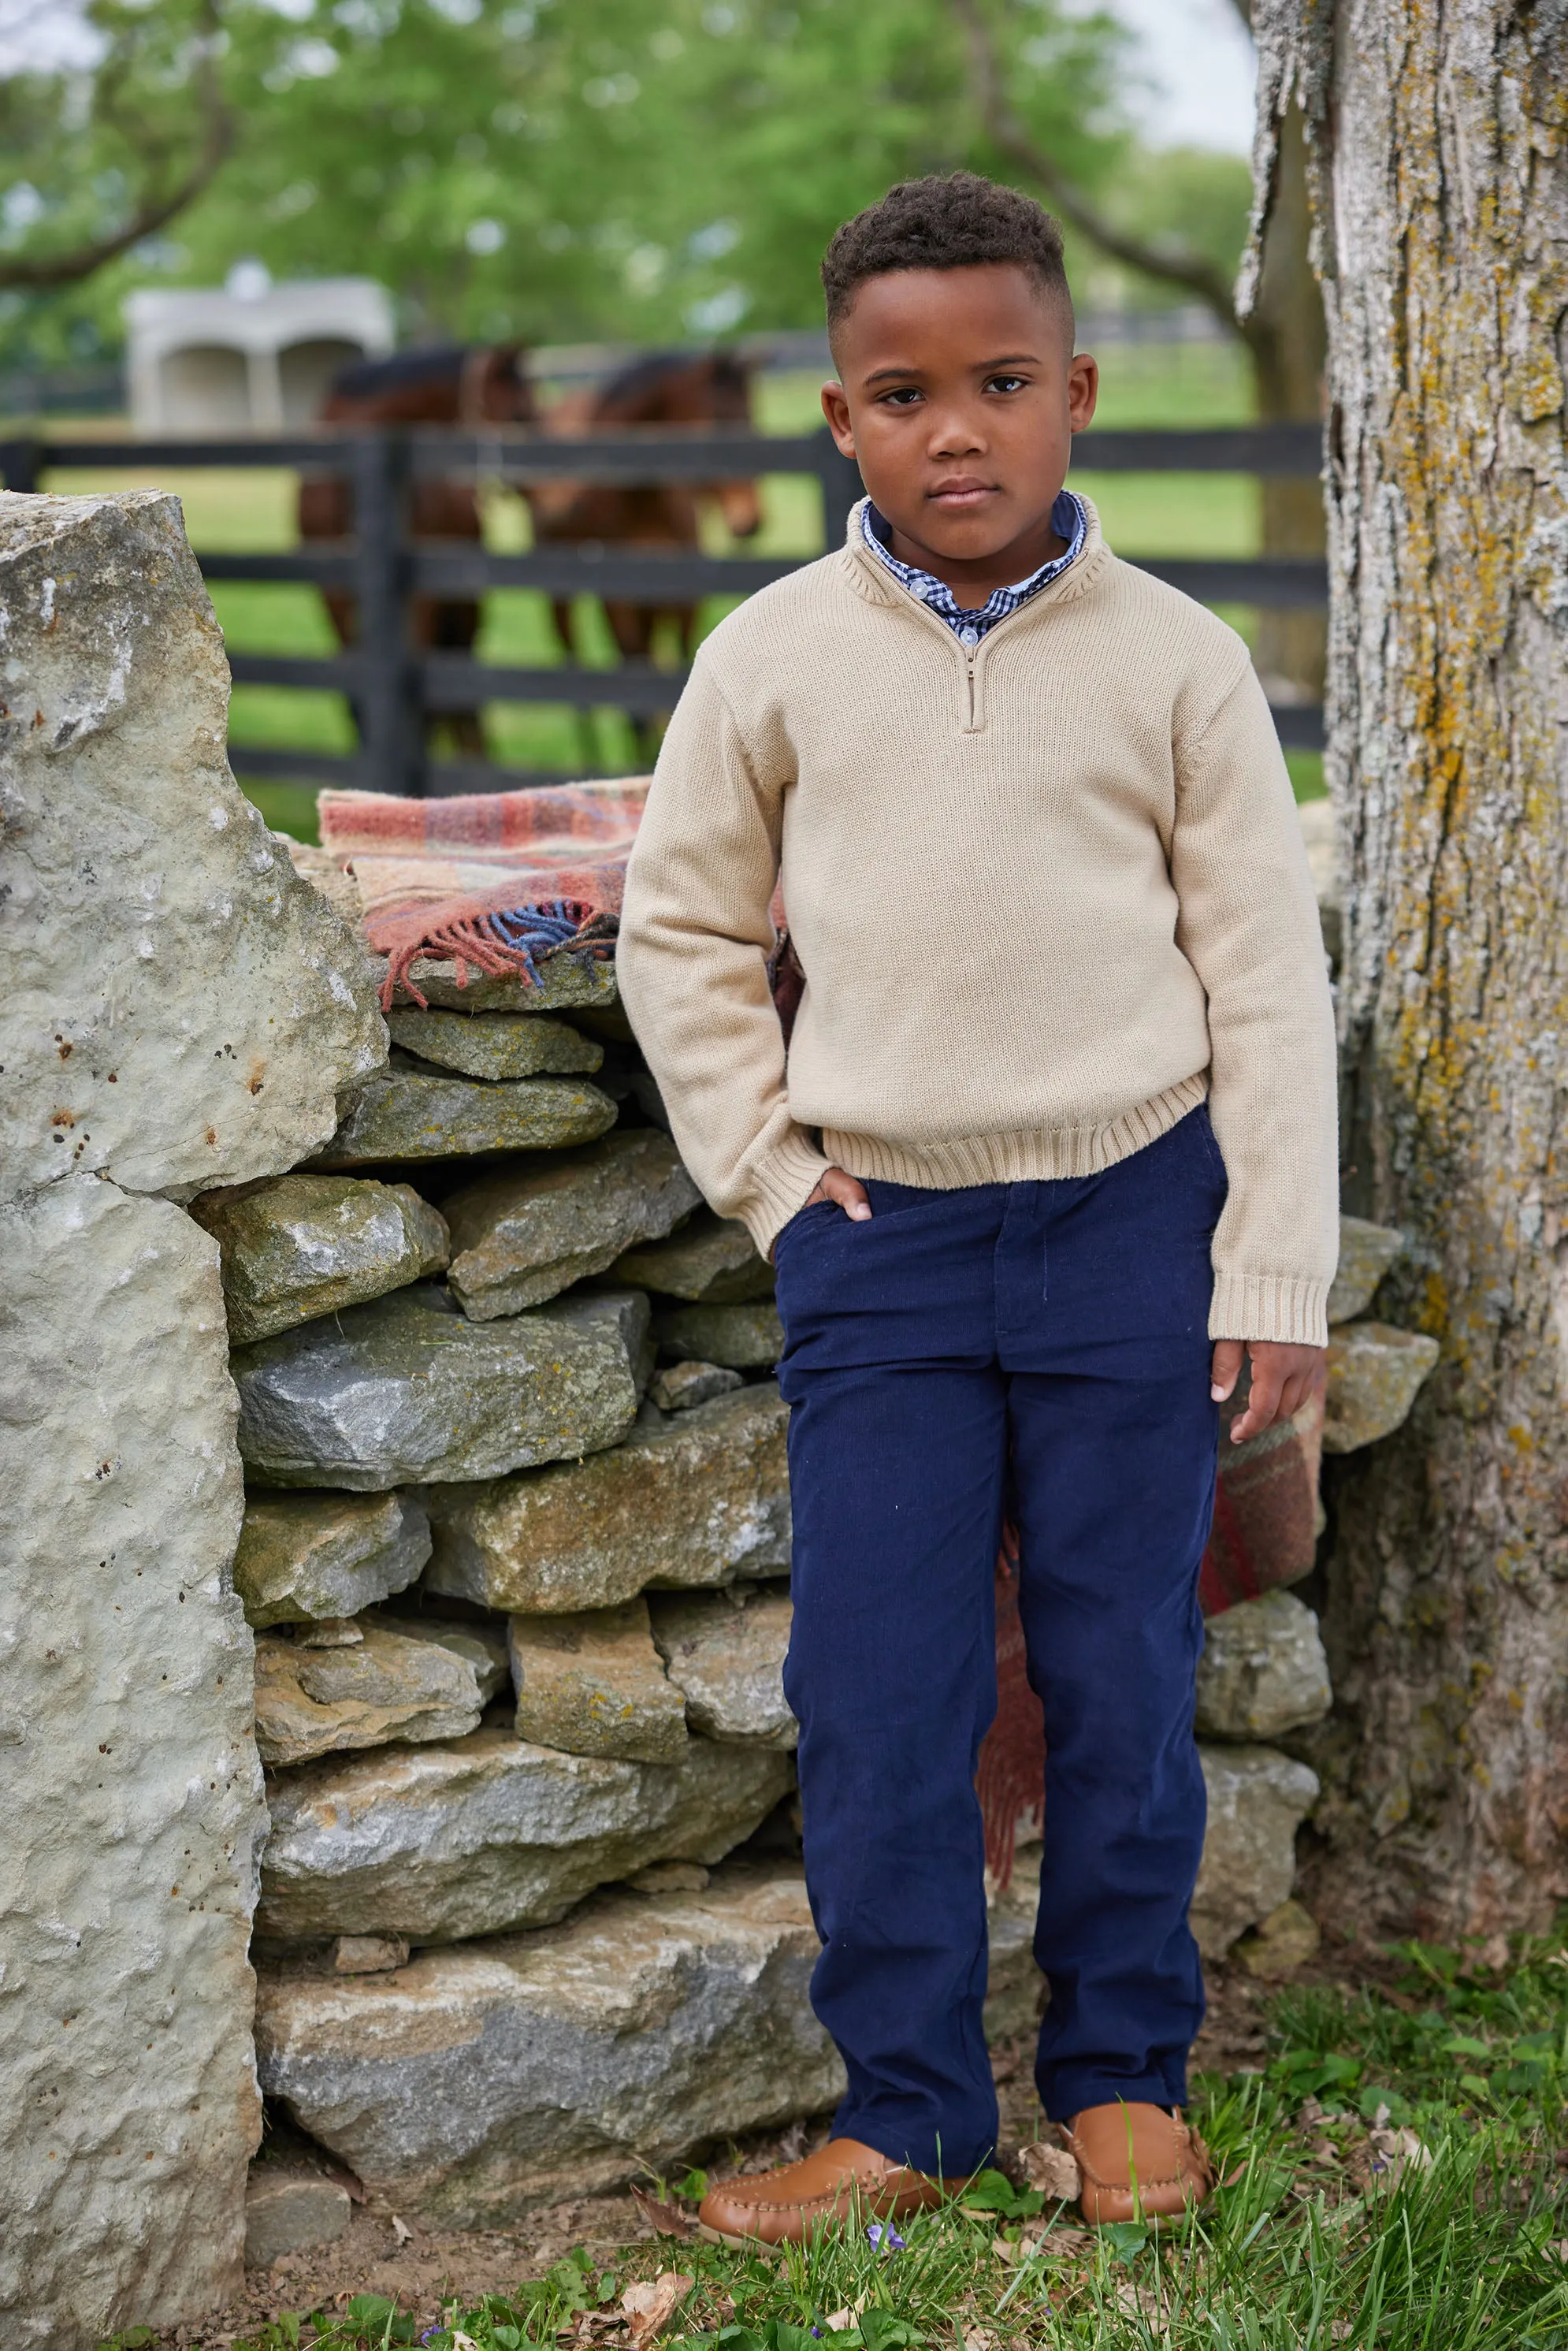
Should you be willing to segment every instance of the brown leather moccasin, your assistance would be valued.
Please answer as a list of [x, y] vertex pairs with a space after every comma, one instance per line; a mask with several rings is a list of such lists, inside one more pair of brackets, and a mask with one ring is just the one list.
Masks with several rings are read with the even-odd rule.
[[729, 2179], [710, 2189], [697, 2210], [699, 2233], [709, 2240], [728, 2244], [804, 2242], [818, 2227], [857, 2218], [893, 2220], [934, 2206], [968, 2183], [965, 2179], [940, 2180], [894, 2163], [878, 2151], [850, 2138], [836, 2138], [800, 2162], [774, 2171]]
[[1068, 2143], [1081, 2170], [1081, 2212], [1091, 2225], [1169, 2219], [1205, 2200], [1212, 2186], [1212, 2167], [1203, 2142], [1176, 2111], [1145, 2103], [1118, 2101], [1082, 2110], [1067, 2126]]

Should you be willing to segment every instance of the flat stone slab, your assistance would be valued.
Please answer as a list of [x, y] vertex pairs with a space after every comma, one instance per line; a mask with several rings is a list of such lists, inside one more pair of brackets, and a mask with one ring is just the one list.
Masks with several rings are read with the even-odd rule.
[[686, 1708], [682, 1690], [668, 1679], [651, 1629], [648, 1604], [641, 1596], [615, 1608], [553, 1616], [511, 1616], [508, 1645], [517, 1698], [516, 1726], [519, 1738], [572, 1753], [647, 1762], [675, 1761], [687, 1743]]
[[603, 1063], [603, 1047], [562, 1021], [539, 1014], [455, 1011], [396, 1007], [386, 1018], [392, 1043], [423, 1061], [477, 1079], [506, 1082], [544, 1074], [593, 1073]]
[[374, 1933], [404, 1935], [416, 1943], [443, 1942], [557, 1920], [596, 1886], [668, 1857], [713, 1865], [752, 1833], [790, 1786], [792, 1765], [785, 1754], [690, 1740], [675, 1763], [645, 1764], [577, 1756], [519, 1740], [508, 1730], [483, 1729], [449, 1744], [385, 1748], [363, 1756], [310, 1763], [274, 1775], [269, 1790], [272, 1827], [265, 1855], [256, 1934], [282, 1938]]
[[637, 1426], [616, 1448], [532, 1475], [474, 1485], [432, 1487], [427, 1495], [435, 1549], [426, 1577], [426, 1588], [512, 1613], [555, 1614], [618, 1604], [650, 1586], [675, 1589], [710, 1587], [779, 1573], [789, 1564], [790, 1525], [786, 1442], [789, 1411], [772, 1384], [742, 1388], [655, 1426]]
[[[395, 1003], [416, 1005], [420, 997], [430, 1006], [472, 1014], [497, 1011], [546, 1014], [583, 1009], [612, 1010], [620, 1004], [613, 958], [560, 953], [538, 962], [538, 985], [519, 974], [490, 976], [467, 967], [466, 986], [460, 984], [458, 964], [450, 960], [415, 959], [395, 994]], [[371, 957], [371, 968], [379, 983], [385, 977], [386, 959]]]
[[1420, 1388], [1438, 1361], [1440, 1350], [1437, 1339], [1370, 1321], [1331, 1327], [1323, 1442], [1324, 1451], [1343, 1454], [1375, 1442], [1399, 1427], [1407, 1417]]
[[486, 1704], [500, 1691], [510, 1686], [511, 1675], [507, 1636], [503, 1625], [480, 1620], [449, 1620], [435, 1614], [407, 1615], [387, 1613], [376, 1620], [387, 1629], [412, 1642], [434, 1644], [467, 1660], [475, 1675], [481, 1702]]
[[611, 1134], [583, 1150], [545, 1165], [489, 1174], [449, 1196], [443, 1207], [453, 1235], [452, 1288], [471, 1318], [483, 1321], [507, 1316], [554, 1296], [572, 1284], [612, 1267], [630, 1241], [666, 1234], [699, 1203], [700, 1196], [668, 1135], [645, 1127]]
[[614, 1124], [617, 1113], [612, 1098], [583, 1078], [540, 1077], [501, 1085], [439, 1073], [401, 1058], [363, 1082], [349, 1098], [335, 1135], [311, 1164], [316, 1168], [345, 1168], [393, 1163], [448, 1160], [501, 1153], [559, 1148], [592, 1141]]
[[240, 1399], [239, 1450], [256, 1478], [268, 1485], [376, 1490], [426, 1479], [486, 1478], [612, 1445], [629, 1428], [637, 1408], [637, 1384], [618, 1317], [538, 1310], [494, 1325], [471, 1324], [442, 1289], [421, 1284], [235, 1352], [231, 1364]]
[[774, 1268], [759, 1255], [744, 1223], [722, 1218], [705, 1208], [671, 1238], [632, 1249], [613, 1268], [614, 1278], [642, 1289], [700, 1304], [742, 1303], [773, 1296]]
[[284, 1634], [262, 1634], [256, 1644], [256, 1729], [262, 1762], [277, 1767], [298, 1764], [326, 1754], [376, 1746], [390, 1740], [426, 1740], [459, 1738], [478, 1728], [483, 1704], [475, 1661], [434, 1638], [411, 1639], [377, 1623], [361, 1622], [359, 1641], [345, 1646], [300, 1646]]
[[785, 1334], [772, 1301], [747, 1304], [689, 1305], [655, 1314], [653, 1327], [661, 1355], [673, 1360], [699, 1359], [738, 1370], [772, 1367], [783, 1353]]
[[246, 1497], [245, 1518], [232, 1574], [249, 1625], [258, 1630], [275, 1625], [350, 1617], [413, 1583], [431, 1553], [428, 1514], [414, 1497], [396, 1493], [371, 1496], [339, 1493], [254, 1493]]
[[663, 1412], [688, 1411], [719, 1395], [734, 1392], [743, 1384], [741, 1374], [732, 1370], [696, 1361], [687, 1361], [666, 1366], [654, 1374], [648, 1391], [650, 1401]]
[[1191, 1911], [1191, 1927], [1205, 1959], [1221, 1959], [1247, 1928], [1270, 1916], [1290, 1896], [1295, 1876], [1295, 1833], [1320, 1793], [1318, 1777], [1305, 1765], [1267, 1746], [1201, 1746], [1199, 1750], [1207, 1794], [1207, 1828]]
[[1272, 1739], [1322, 1719], [1332, 1705], [1332, 1686], [1317, 1617], [1301, 1602], [1284, 1591], [1276, 1591], [1234, 1605], [1207, 1622], [1205, 1652], [1197, 1677], [1197, 1728], [1200, 1737], [1249, 1740]]
[[219, 1243], [230, 1340], [236, 1344], [265, 1338], [312, 1319], [382, 1295], [445, 1268], [449, 1242], [444, 1219], [409, 1186], [341, 1176], [297, 1173], [204, 1194], [191, 1203], [190, 1212]]
[[1404, 1250], [1404, 1235], [1396, 1229], [1342, 1214], [1340, 1220], [1340, 1253], [1338, 1266], [1326, 1307], [1330, 1324], [1349, 1322], [1367, 1311], [1380, 1281]]
[[608, 2189], [651, 2164], [667, 2170], [701, 2147], [828, 2110], [844, 2093], [842, 2064], [810, 2010], [807, 1988], [820, 1949], [800, 1871], [733, 1865], [701, 1892], [599, 1895], [559, 1928], [420, 1954], [396, 1974], [349, 1979], [266, 1970], [260, 1976], [256, 2032], [259, 2078], [308, 2132], [358, 2175], [373, 2207], [450, 2227], [509, 2226], [520, 2207]]
[[794, 1750], [799, 1728], [784, 1698], [782, 1671], [793, 1620], [789, 1594], [768, 1587], [721, 1592], [655, 1595], [652, 1604], [653, 1636], [672, 1681], [685, 1693], [686, 1719], [694, 1730], [718, 1742]]
[[287, 2255], [333, 2242], [348, 2233], [352, 2216], [352, 2201], [346, 2187], [310, 2167], [271, 2161], [252, 2164], [245, 2199], [245, 2261], [246, 2268], [267, 2269]]

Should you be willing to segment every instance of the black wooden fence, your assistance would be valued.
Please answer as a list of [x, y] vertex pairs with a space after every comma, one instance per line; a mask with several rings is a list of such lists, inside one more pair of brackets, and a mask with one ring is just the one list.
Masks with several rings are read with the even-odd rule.
[[[861, 486], [857, 469], [838, 454], [825, 431], [800, 436], [643, 429], [574, 441], [426, 430], [221, 441], [35, 437], [0, 442], [0, 476], [10, 490], [36, 490], [51, 469], [278, 468], [340, 473], [352, 483], [356, 532], [350, 540], [269, 554], [196, 552], [208, 581], [300, 582], [351, 588], [361, 614], [357, 644], [329, 658], [230, 654], [235, 682], [340, 690], [352, 700], [361, 742], [354, 755], [231, 745], [235, 773], [252, 778], [306, 777], [404, 794], [484, 790], [555, 778], [473, 759], [433, 760], [426, 752], [425, 715], [510, 701], [652, 714], [669, 709], [686, 673], [638, 661], [613, 667], [503, 665], [412, 647], [405, 616], [413, 593], [475, 599], [496, 588], [528, 588], [565, 600], [583, 593], [653, 603], [751, 594], [810, 559], [659, 554], [613, 547], [547, 545], [523, 555], [496, 554], [477, 545], [410, 538], [406, 491], [416, 475], [499, 479], [511, 486], [559, 479], [635, 486], [797, 473], [820, 481], [826, 546], [837, 543]], [[1085, 471], [1240, 473], [1315, 478], [1320, 469], [1320, 438], [1314, 426], [1271, 425], [1196, 431], [1106, 430], [1085, 434], [1075, 446], [1075, 466]], [[1325, 565], [1315, 559], [1135, 559], [1144, 569], [1207, 603], [1320, 607], [1327, 598]], [[1322, 747], [1322, 709], [1292, 705], [1274, 712], [1281, 741], [1291, 747]]]

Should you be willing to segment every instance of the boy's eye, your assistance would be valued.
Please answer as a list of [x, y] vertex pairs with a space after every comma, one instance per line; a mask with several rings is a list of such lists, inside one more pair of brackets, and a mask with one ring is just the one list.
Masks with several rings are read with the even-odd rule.
[[988, 392], [1000, 392], [1004, 393], [1011, 393], [1025, 388], [1026, 379], [1019, 375], [1005, 371], [988, 379], [984, 388]]
[[882, 396], [882, 403], [897, 405], [905, 407], [914, 404], [924, 397], [918, 387], [907, 386], [896, 388]]

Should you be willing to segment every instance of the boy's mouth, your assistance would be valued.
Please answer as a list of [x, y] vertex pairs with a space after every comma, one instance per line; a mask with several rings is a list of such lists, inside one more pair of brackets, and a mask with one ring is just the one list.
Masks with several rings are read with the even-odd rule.
[[962, 511], [977, 507], [997, 493], [998, 486], [969, 477], [956, 477], [939, 485], [927, 494], [928, 501], [947, 511]]

